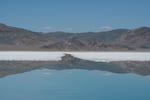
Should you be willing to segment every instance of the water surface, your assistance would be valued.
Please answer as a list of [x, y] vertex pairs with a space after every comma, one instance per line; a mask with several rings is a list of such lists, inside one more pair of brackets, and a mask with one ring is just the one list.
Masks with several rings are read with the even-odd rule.
[[64, 70], [60, 71], [50, 70], [45, 69], [43, 70], [36, 70], [20, 74], [17, 74], [1, 78], [0, 79], [0, 99], [3, 100], [150, 100], [150, 86], [149, 88], [150, 80], [150, 76], [141, 76], [134, 74], [117, 74], [109, 72], [101, 71], [73, 70]]

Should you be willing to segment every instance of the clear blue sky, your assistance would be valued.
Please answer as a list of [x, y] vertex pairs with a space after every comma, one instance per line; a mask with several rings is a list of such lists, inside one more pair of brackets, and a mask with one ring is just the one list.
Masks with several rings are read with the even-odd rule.
[[69, 31], [73, 32], [90, 31], [98, 31], [105, 30], [113, 28], [134, 28], [142, 26], [146, 26], [150, 27], [150, 0], [0, 0], [0, 22], [6, 24], [15, 26], [25, 28], [36, 31]]

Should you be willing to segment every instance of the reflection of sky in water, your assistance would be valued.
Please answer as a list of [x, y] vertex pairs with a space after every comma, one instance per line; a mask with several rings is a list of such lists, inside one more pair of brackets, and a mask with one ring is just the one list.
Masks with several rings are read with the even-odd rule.
[[61, 71], [49, 70], [43, 69], [45, 70], [38, 70], [9, 76], [2, 78], [0, 78], [0, 96], [1, 100], [144, 100], [150, 100], [150, 86], [149, 88], [150, 80], [150, 76], [141, 76], [133, 74], [116, 74], [108, 72], [98, 71], [75, 70], [63, 70]]

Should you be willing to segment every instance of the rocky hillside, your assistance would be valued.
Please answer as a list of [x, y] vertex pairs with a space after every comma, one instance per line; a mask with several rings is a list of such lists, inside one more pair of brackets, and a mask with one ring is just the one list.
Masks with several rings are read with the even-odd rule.
[[146, 27], [143, 27], [131, 30], [127, 29], [118, 29], [110, 31], [104, 32], [92, 32], [76, 33], [56, 32], [42, 33], [30, 31], [25, 29], [19, 28], [14, 27], [3, 24], [0, 24], [0, 50], [45, 50], [50, 51], [54, 50], [59, 51], [115, 51], [142, 50], [150, 50], [150, 28]]
[[131, 47], [135, 48], [148, 49], [150, 48], [150, 28], [146, 27], [142, 27], [134, 30], [129, 31], [127, 34], [123, 34], [120, 38], [118, 38], [119, 41], [118, 42], [122, 44], [124, 43], [125, 44], [130, 46]]

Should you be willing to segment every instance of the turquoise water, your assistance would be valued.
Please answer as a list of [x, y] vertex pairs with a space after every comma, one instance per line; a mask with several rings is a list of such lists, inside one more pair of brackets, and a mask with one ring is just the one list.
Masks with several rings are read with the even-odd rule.
[[59, 71], [49, 70], [43, 69], [45, 70], [37, 70], [20, 74], [11, 75], [3, 78], [0, 78], [0, 100], [150, 100], [150, 76], [141, 76], [134, 74], [117, 74], [106, 72], [97, 71], [77, 70], [65, 70]]

